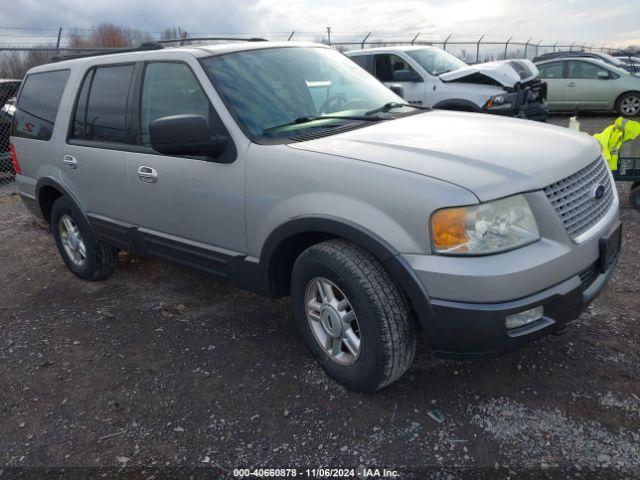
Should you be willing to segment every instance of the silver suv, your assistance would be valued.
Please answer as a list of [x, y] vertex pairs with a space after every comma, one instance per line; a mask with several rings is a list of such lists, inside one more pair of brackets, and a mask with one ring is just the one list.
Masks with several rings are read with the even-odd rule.
[[21, 197], [32, 212], [48, 221], [67, 268], [84, 280], [100, 280], [113, 272], [120, 249], [198, 269], [273, 298], [292, 296], [298, 326], [308, 345], [329, 375], [352, 389], [373, 392], [400, 378], [413, 361], [418, 334], [437, 353], [461, 356], [505, 351], [562, 328], [591, 302], [611, 276], [619, 249], [618, 196], [597, 142], [586, 135], [525, 120], [447, 111], [430, 111], [408, 104], [339, 52], [316, 44], [248, 42], [139, 51], [67, 60], [30, 69], [19, 94], [12, 132], [12, 150]]

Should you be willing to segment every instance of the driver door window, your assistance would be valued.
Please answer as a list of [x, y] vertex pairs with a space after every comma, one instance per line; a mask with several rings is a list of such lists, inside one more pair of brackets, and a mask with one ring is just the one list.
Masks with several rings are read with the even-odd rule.
[[415, 71], [405, 60], [396, 55], [390, 54], [379, 54], [375, 56], [375, 75], [381, 82], [393, 82], [393, 74], [395, 71], [402, 70]]
[[167, 116], [183, 114], [194, 114], [202, 116], [210, 122], [212, 107], [200, 85], [188, 66], [181, 63], [151, 63], [146, 66], [143, 83], [140, 116], [141, 143], [146, 146], [150, 146], [149, 130], [150, 124], [156, 119]]

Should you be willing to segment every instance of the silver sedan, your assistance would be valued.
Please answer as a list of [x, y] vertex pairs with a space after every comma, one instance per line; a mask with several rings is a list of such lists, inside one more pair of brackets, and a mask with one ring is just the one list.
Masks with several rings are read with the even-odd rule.
[[640, 77], [626, 71], [593, 58], [567, 58], [544, 61], [536, 64], [540, 72], [540, 76], [548, 85], [547, 103], [550, 111], [574, 111], [581, 110], [604, 111], [615, 111], [620, 115], [627, 117], [634, 117], [640, 115]]

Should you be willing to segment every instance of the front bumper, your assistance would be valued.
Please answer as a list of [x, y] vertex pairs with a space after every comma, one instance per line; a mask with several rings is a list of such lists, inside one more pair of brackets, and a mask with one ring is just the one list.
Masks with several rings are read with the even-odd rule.
[[[429, 330], [430, 346], [436, 353], [445, 356], [462, 357], [498, 353], [513, 350], [525, 344], [561, 329], [570, 321], [578, 317], [600, 293], [612, 275], [617, 261], [617, 256], [604, 273], [597, 273], [597, 262], [585, 270], [561, 283], [536, 294], [514, 301], [502, 303], [468, 303], [431, 299], [431, 306], [435, 319]], [[509, 315], [543, 305], [544, 316], [531, 324], [508, 331], [505, 326], [505, 319]]]

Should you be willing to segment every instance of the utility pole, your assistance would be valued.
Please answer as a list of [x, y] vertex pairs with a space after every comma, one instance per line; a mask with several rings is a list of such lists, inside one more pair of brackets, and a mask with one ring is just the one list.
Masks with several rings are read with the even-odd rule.
[[331, 45], [331, 28], [330, 26], [326, 28], [327, 30], [328, 40], [328, 44]]

